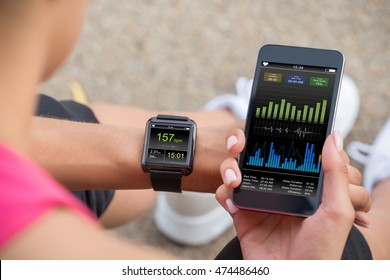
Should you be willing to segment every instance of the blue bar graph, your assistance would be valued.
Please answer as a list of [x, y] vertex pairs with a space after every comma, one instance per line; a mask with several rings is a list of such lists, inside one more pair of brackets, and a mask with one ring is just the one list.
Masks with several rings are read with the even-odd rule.
[[[265, 145], [261, 148], [257, 149], [251, 157], [250, 155], [248, 160], [247, 165], [254, 166], [288, 170], [315, 173], [319, 173], [321, 166], [321, 155], [318, 156], [317, 164], [315, 162], [315, 144], [306, 143], [306, 147], [303, 159], [295, 150], [294, 153], [298, 154], [299, 159], [287, 156], [286, 158], [283, 154], [277, 154], [275, 151], [274, 142], [271, 142], [269, 150], [268, 157], [266, 156]], [[263, 153], [263, 157], [261, 156]]]

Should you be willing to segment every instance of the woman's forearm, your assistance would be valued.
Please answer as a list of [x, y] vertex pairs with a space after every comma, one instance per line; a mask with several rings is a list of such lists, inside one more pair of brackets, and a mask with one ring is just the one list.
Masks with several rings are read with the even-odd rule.
[[[31, 130], [31, 145], [30, 149], [32, 158], [56, 178], [60, 182], [71, 190], [96, 189], [140, 189], [151, 188], [149, 175], [145, 174], [141, 167], [141, 159], [144, 137], [144, 128], [136, 127], [122, 127], [110, 125], [84, 123], [38, 117], [34, 117]], [[213, 192], [222, 183], [219, 173], [219, 164], [228, 156], [225, 150], [225, 140], [232, 128], [237, 127], [238, 124], [232, 123], [216, 127], [198, 127], [193, 173], [182, 180], [182, 189], [187, 190], [205, 192]]]

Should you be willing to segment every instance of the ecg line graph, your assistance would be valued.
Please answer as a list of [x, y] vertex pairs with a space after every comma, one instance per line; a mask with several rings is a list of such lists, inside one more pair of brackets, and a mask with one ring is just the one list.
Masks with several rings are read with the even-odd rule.
[[303, 128], [299, 127], [295, 130], [289, 130], [289, 128], [273, 128], [272, 126], [270, 127], [260, 127], [260, 128], [271, 132], [271, 133], [275, 131], [279, 133], [285, 133], [287, 134], [291, 132], [297, 134], [300, 138], [304, 138], [307, 135], [315, 134], [317, 135], [321, 135], [318, 133], [316, 133], [312, 131], [308, 131], [306, 127]]
[[312, 126], [308, 125], [304, 125], [291, 123], [267, 122], [263, 122], [259, 121], [253, 128], [254, 135], [262, 136], [273, 137], [281, 138], [280, 137], [296, 140], [315, 141], [319, 141], [322, 134], [322, 127], [312, 125]]

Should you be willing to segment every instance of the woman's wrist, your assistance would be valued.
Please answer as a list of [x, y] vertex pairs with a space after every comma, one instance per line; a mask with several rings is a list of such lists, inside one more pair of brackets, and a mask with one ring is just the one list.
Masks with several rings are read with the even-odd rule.
[[197, 139], [194, 162], [193, 171], [189, 176], [183, 178], [182, 190], [214, 193], [218, 187], [222, 184], [222, 179], [219, 172], [219, 168], [222, 161], [229, 157], [226, 147], [226, 140], [233, 128], [238, 126], [238, 123], [217, 127], [198, 127]]

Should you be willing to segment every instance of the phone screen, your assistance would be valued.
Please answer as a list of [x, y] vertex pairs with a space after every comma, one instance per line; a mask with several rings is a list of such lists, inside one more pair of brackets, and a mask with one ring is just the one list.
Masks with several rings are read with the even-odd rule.
[[[245, 131], [247, 140], [245, 148], [240, 157], [239, 163], [242, 174], [242, 180], [239, 188], [235, 189], [233, 199], [237, 206], [246, 209], [306, 216], [314, 213], [319, 204], [322, 188], [322, 150], [326, 137], [331, 131], [344, 60], [342, 54], [336, 51], [310, 49], [282, 46], [265, 46], [264, 50], [260, 51], [252, 92]], [[315, 60], [316, 66], [309, 63], [296, 64], [296, 61], [310, 62]], [[280, 60], [295, 61], [292, 63], [281, 63]], [[273, 61], [270, 57], [278, 58]]]

